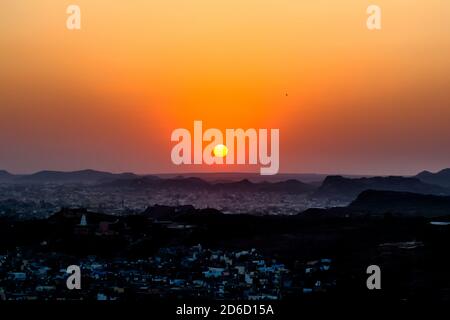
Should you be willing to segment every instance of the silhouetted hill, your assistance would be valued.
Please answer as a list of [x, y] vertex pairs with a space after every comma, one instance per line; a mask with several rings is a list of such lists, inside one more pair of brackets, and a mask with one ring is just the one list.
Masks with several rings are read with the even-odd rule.
[[424, 171], [415, 176], [417, 178], [424, 182], [437, 185], [448, 188], [450, 188], [450, 169], [444, 169], [436, 173], [432, 173], [428, 171]]
[[152, 177], [140, 177], [142, 178], [130, 179], [125, 179], [109, 182], [101, 185], [102, 187], [125, 188], [146, 188], [169, 189], [196, 190], [203, 189], [211, 191], [255, 192], [269, 192], [292, 193], [299, 194], [309, 192], [317, 189], [313, 185], [307, 184], [297, 180], [290, 180], [279, 182], [264, 182], [254, 183], [246, 179], [240, 181], [232, 182], [211, 183], [195, 177], [177, 177], [169, 179], [163, 179]]
[[162, 180], [158, 182], [158, 186], [168, 188], [175, 188], [188, 189], [186, 190], [193, 189], [200, 189], [209, 187], [210, 185], [209, 183], [199, 178], [191, 177], [186, 178], [182, 177], [176, 177], [178, 178], [170, 179], [162, 179]]
[[226, 190], [245, 191], [249, 191], [253, 190], [256, 184], [252, 182], [247, 179], [243, 179], [243, 180], [232, 182], [223, 182], [214, 184], [214, 189], [219, 190]]
[[289, 180], [272, 183], [264, 182], [259, 184], [258, 189], [261, 191], [270, 192], [293, 193], [306, 193], [312, 191], [316, 189], [316, 187], [310, 184], [307, 184], [297, 180], [291, 179]]
[[332, 207], [330, 208], [309, 208], [304, 211], [297, 214], [296, 216], [303, 219], [312, 220], [330, 219], [339, 218], [345, 218], [359, 216], [366, 214], [360, 211], [352, 209], [348, 207]]
[[361, 193], [356, 199], [347, 207], [352, 210], [359, 210], [370, 213], [381, 214], [387, 213], [433, 217], [443, 215], [448, 215], [450, 212], [450, 196], [443, 196], [429, 195], [405, 192], [380, 191], [372, 190], [368, 190]]
[[445, 195], [448, 194], [448, 190], [440, 186], [425, 183], [416, 178], [396, 177], [398, 176], [365, 178], [353, 179], [345, 178], [341, 176], [328, 176], [319, 188], [314, 194], [315, 197], [341, 200], [348, 201], [355, 199], [357, 195], [366, 190], [383, 190], [390, 191], [409, 192], [425, 194]]
[[0, 182], [8, 182], [14, 179], [15, 177], [16, 176], [4, 170], [0, 170]]
[[80, 171], [65, 172], [57, 171], [41, 171], [30, 175], [26, 175], [16, 179], [17, 182], [36, 183], [76, 183], [89, 184], [98, 183], [115, 180], [126, 179], [130, 179], [138, 177], [138, 176], [132, 173], [126, 173], [116, 174], [108, 172], [97, 171], [93, 170], [82, 170]]

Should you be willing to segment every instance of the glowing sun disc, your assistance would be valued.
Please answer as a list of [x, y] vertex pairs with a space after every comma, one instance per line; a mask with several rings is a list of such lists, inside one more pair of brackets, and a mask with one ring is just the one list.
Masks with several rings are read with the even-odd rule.
[[215, 157], [224, 157], [226, 156], [228, 152], [228, 148], [224, 145], [223, 144], [219, 144], [215, 146], [213, 150], [213, 153]]

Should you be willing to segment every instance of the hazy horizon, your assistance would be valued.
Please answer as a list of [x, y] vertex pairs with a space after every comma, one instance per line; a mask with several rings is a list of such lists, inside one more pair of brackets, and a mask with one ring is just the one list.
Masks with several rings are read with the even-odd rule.
[[[130, 173], [141, 176], [148, 175], [223, 175], [237, 175], [242, 174], [247, 175], [260, 175], [259, 171], [206, 171], [191, 171], [169, 172], [137, 172], [128, 170], [122, 171], [114, 171], [99, 169], [87, 168], [62, 170], [50, 169], [43, 169], [32, 171], [15, 172], [4, 168], [0, 168], [0, 171], [5, 171], [14, 175], [28, 175], [40, 172], [66, 172], [64, 173], [87, 171], [106, 172], [115, 174]], [[359, 173], [333, 172], [279, 172], [278, 174], [271, 176], [265, 176], [268, 178], [276, 178], [276, 176], [285, 175], [317, 175], [321, 176], [332, 175], [357, 176], [413, 176], [425, 171], [436, 173], [442, 170], [450, 168], [450, 166], [433, 171], [425, 169], [409, 174], [387, 173], [381, 174]], [[264, 176], [260, 177], [264, 179]]]

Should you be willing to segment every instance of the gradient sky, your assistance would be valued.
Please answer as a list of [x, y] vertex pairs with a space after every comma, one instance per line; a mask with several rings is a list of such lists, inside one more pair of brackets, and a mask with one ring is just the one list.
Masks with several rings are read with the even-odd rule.
[[[170, 132], [178, 127], [192, 128], [193, 120], [203, 120], [205, 127], [228, 128], [280, 128], [281, 172], [357, 173], [372, 174], [412, 174], [424, 169], [435, 170], [450, 166], [450, 1], [446, 0], [244, 0], [135, 0], [131, 1], [87, 0], [1, 0], [0, 5], [0, 168], [21, 174], [44, 169], [73, 170], [88, 168], [113, 171], [156, 172], [248, 170], [242, 167], [176, 167], [170, 161]], [[366, 7], [374, 2], [383, 8], [383, 30], [373, 32], [366, 28]], [[66, 30], [66, 8], [70, 3], [81, 6], [82, 28], [79, 32]]]

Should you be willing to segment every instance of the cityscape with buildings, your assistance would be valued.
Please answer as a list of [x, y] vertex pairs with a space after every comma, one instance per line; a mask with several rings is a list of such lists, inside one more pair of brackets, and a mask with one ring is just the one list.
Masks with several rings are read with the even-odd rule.
[[[450, 281], [446, 272], [450, 262], [445, 253], [449, 237], [450, 198], [445, 169], [441, 174], [431, 175], [423, 173], [413, 177], [356, 177], [328, 176], [319, 181], [305, 183], [294, 179], [282, 181], [252, 181], [245, 179], [213, 181], [192, 177], [160, 177], [110, 174], [87, 171], [71, 173], [57, 172], [39, 174], [39, 181], [29, 181], [29, 177], [9, 177], [0, 184], [0, 301], [144, 301], [157, 299], [182, 301], [186, 299], [217, 301], [321, 301], [325, 299], [363, 299], [372, 297], [366, 285], [368, 265], [383, 266], [383, 294], [379, 297], [387, 301], [415, 301], [426, 299], [448, 302]], [[69, 266], [78, 266], [81, 272], [80, 289], [68, 288]]]
[[[278, 300], [284, 297], [292, 297], [328, 291], [336, 285], [332, 275], [332, 260], [325, 258], [296, 264], [294, 274], [281, 263], [257, 253], [255, 249], [247, 251], [230, 251], [205, 249], [200, 245], [190, 247], [173, 247], [161, 248], [156, 254], [145, 259], [134, 259], [122, 258], [104, 259], [93, 256], [79, 259], [56, 253], [48, 255], [25, 251], [19, 248], [7, 255], [0, 256], [0, 300], [30, 301], [35, 300], [53, 300], [57, 301], [74, 300], [139, 300], [151, 298], [176, 298], [193, 297], [201, 299], [228, 300]], [[74, 262], [78, 263], [82, 271], [82, 290], [74, 290], [69, 293], [66, 287], [67, 267]]]

